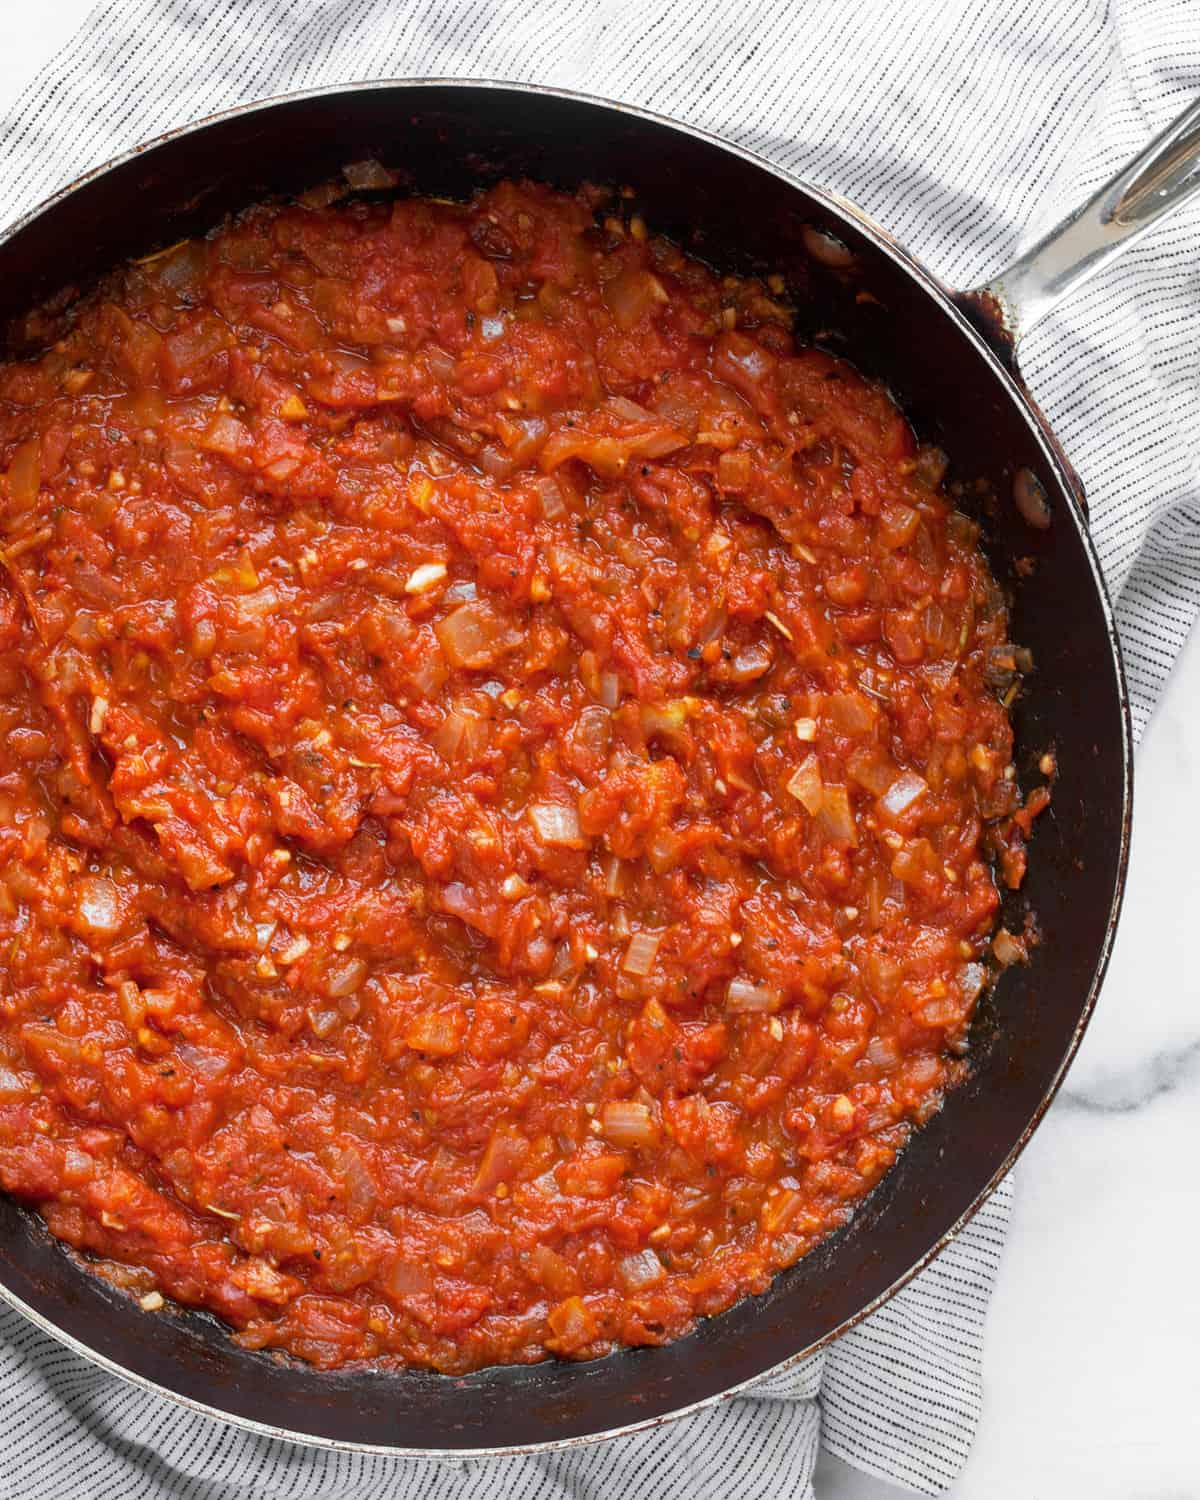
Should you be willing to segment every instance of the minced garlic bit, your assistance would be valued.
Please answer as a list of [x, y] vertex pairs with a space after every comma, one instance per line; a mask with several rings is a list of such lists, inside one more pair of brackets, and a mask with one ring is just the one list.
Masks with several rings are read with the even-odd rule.
[[424, 594], [432, 589], [447, 576], [447, 568], [443, 562], [432, 562], [419, 565], [409, 577], [405, 585], [405, 592], [414, 595]]
[[833, 1102], [830, 1113], [834, 1127], [840, 1131], [849, 1128], [853, 1122], [855, 1113], [853, 1104], [847, 1095], [838, 1096]]
[[770, 611], [766, 611], [765, 617], [769, 623], [787, 639], [790, 641], [794, 639], [791, 631], [777, 615]]
[[156, 1311], [162, 1309], [164, 1305], [164, 1299], [160, 1291], [154, 1290], [142, 1296], [139, 1300], [140, 1307], [147, 1311]]
[[335, 935], [333, 942], [333, 948], [339, 953], [347, 950], [351, 944], [351, 937], [345, 933], [339, 933]]
[[102, 696], [97, 696], [93, 701], [89, 719], [89, 730], [94, 735], [99, 735], [103, 730], [109, 705], [108, 700]]
[[773, 1016], [769, 1019], [768, 1026], [769, 1034], [777, 1041], [782, 1040], [784, 1032], [782, 1023], [778, 1017]]
[[816, 739], [817, 723], [814, 718], [800, 718], [795, 721], [794, 730], [797, 739], [804, 742], [811, 742]]

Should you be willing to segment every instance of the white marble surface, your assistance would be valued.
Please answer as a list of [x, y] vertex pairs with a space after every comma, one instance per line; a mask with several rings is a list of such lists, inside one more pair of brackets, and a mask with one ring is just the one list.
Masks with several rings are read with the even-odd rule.
[[[1132, 867], [1120, 935], [1098, 1013], [1062, 1093], [1021, 1161], [1013, 1227], [990, 1317], [985, 1355], [986, 1402], [982, 1425], [966, 1471], [950, 1494], [958, 1500], [1200, 1500], [1200, 1450], [1195, 1411], [1200, 1391], [1200, 1176], [1193, 1165], [1200, 1140], [1200, 968], [1190, 941], [1200, 927], [1200, 868], [1190, 843], [1200, 830], [1200, 636], [1194, 633], [1139, 753]], [[0, 111], [7, 110], [34, 73], [65, 42], [91, 8], [91, 0], [55, 0], [41, 7], [0, 0]], [[825, 1459], [817, 1472], [820, 1500], [893, 1500], [899, 1492]]]

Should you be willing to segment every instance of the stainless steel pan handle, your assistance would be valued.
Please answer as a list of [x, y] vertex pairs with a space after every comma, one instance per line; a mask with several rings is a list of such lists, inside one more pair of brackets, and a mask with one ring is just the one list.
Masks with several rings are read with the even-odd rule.
[[1153, 224], [1189, 200], [1200, 188], [1200, 103], [1199, 99], [1087, 202], [987, 284], [963, 298], [1000, 323], [1008, 345], [1014, 352], [1023, 337], [1049, 310], [1143, 235]]

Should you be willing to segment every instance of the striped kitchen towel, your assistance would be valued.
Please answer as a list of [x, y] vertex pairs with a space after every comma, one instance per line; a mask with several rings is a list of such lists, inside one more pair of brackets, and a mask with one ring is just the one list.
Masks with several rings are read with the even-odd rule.
[[[31, 84], [1, 128], [0, 222], [7, 222], [84, 169], [167, 128], [251, 98], [362, 78], [441, 75], [535, 80], [625, 99], [700, 124], [860, 203], [952, 285], [978, 284], [1086, 195], [1200, 92], [1200, 9], [1190, 0], [905, 0], [773, 0], [309, 0], [102, 0], [74, 42]], [[818, 1443], [860, 1468], [926, 1495], [944, 1491], [964, 1463], [979, 1415], [984, 1318], [1011, 1211], [1008, 1182], [932, 1266], [892, 1301], [828, 1351], [762, 1383], [752, 1395], [611, 1443], [540, 1456], [441, 1464], [301, 1449], [240, 1432], [121, 1383], [59, 1347], [6, 1308], [0, 1308], [0, 1492], [16, 1500], [219, 1500], [235, 1496], [424, 1500], [795, 1500], [810, 1497]], [[1194, 321], [1200, 294], [1193, 272], [1200, 222], [1200, 202], [1168, 222], [1026, 340], [1022, 366], [1088, 488], [1094, 534], [1117, 606], [1138, 730], [1144, 725], [1200, 606], [1200, 516], [1195, 473], [1200, 413]]]

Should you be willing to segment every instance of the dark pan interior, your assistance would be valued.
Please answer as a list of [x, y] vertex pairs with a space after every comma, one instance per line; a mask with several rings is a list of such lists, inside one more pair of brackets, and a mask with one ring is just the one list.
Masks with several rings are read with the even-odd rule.
[[[0, 326], [66, 284], [85, 285], [120, 260], [206, 229], [257, 197], [308, 187], [367, 154], [398, 168], [414, 191], [466, 196], [477, 184], [515, 173], [571, 187], [585, 180], [632, 187], [650, 223], [723, 269], [783, 271], [801, 300], [801, 325], [888, 382], [924, 438], [940, 442], [986, 515], [987, 546], [1000, 579], [1014, 589], [1013, 639], [1032, 648], [1038, 666], [1016, 711], [1023, 772], [1051, 745], [1062, 767], [1051, 812], [1039, 821], [1029, 879], [1012, 919], [1032, 905], [1045, 938], [1031, 967], [1005, 974], [974, 1024], [972, 1075], [921, 1133], [850, 1225], [772, 1285], [675, 1345], [590, 1362], [489, 1370], [464, 1379], [364, 1371], [330, 1375], [238, 1350], [213, 1318], [191, 1312], [145, 1313], [80, 1268], [26, 1211], [0, 1196], [0, 1277], [12, 1295], [89, 1350], [140, 1377], [230, 1416], [318, 1440], [412, 1450], [505, 1448], [568, 1440], [647, 1421], [712, 1397], [811, 1347], [869, 1307], [912, 1269], [973, 1206], [1044, 1107], [1086, 1019], [1107, 951], [1125, 866], [1129, 801], [1127, 724], [1112, 625], [1078, 511], [1015, 390], [917, 270], [842, 210], [711, 141], [627, 110], [545, 92], [467, 85], [391, 85], [342, 90], [259, 107], [170, 138], [89, 179], [0, 241]], [[802, 243], [805, 224], [830, 226], [859, 256], [856, 273], [840, 280], [814, 266]], [[1049, 531], [1031, 531], [1011, 505], [1012, 475], [1026, 465], [1043, 479], [1054, 515]], [[1018, 578], [1010, 563], [1019, 556], [1036, 560], [1030, 578]]]

